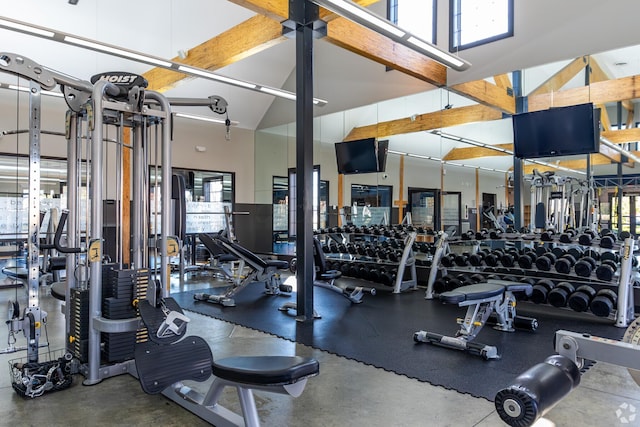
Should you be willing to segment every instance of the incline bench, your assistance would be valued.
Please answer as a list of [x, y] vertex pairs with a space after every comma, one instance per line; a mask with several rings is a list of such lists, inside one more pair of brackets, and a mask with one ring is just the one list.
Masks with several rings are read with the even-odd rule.
[[462, 350], [481, 356], [486, 359], [496, 359], [501, 358], [496, 347], [474, 342], [473, 341], [486, 323], [494, 324], [494, 329], [513, 333], [515, 327], [533, 331], [538, 328], [537, 320], [521, 316], [517, 316], [515, 308], [516, 303], [515, 292], [522, 292], [529, 296], [532, 291], [532, 284], [497, 280], [489, 280], [488, 282], [465, 286], [440, 294], [439, 298], [443, 303], [456, 304], [461, 307], [468, 307], [465, 318], [457, 320], [460, 326], [455, 337], [447, 336], [422, 330], [414, 333], [414, 342], [426, 342], [450, 348]]
[[250, 268], [250, 272], [243, 277], [238, 281], [234, 281], [232, 285], [223, 294], [217, 295], [198, 293], [194, 294], [194, 299], [207, 302], [220, 304], [224, 306], [235, 306], [234, 296], [244, 289], [249, 284], [255, 282], [265, 282], [266, 293], [270, 295], [277, 295], [283, 292], [289, 293], [292, 292], [292, 287], [282, 283], [279, 271], [288, 269], [289, 265], [287, 261], [267, 259], [263, 259], [249, 250], [236, 243], [231, 241], [219, 234], [210, 234], [211, 239], [223, 248], [227, 253], [232, 255], [243, 261], [246, 266]]

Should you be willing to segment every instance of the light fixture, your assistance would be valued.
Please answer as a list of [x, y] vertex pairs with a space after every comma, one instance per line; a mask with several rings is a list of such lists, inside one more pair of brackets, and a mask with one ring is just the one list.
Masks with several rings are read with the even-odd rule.
[[617, 144], [616, 144], [601, 136], [600, 138], [600, 142], [610, 148], [627, 157], [631, 159], [635, 162], [640, 164], [640, 158], [639, 158], [635, 155], [627, 150], [624, 149]]
[[451, 54], [397, 26], [391, 22], [373, 13], [361, 6], [348, 0], [310, 0], [310, 1], [343, 17], [349, 20], [385, 36], [403, 45], [408, 48], [427, 56], [436, 61], [457, 71], [463, 71], [469, 68], [472, 64], [459, 57]]
[[[434, 130], [430, 132], [443, 138], [467, 144], [500, 152], [509, 155], [513, 155], [514, 151], [477, 141], [445, 133], [439, 130]], [[551, 163], [536, 159], [524, 159], [524, 161], [564, 171], [582, 175], [586, 175], [586, 172], [581, 171], [569, 168], [556, 164]]]
[[[21, 86], [13, 84], [9, 84], [0, 82], [0, 89], [5, 89], [23, 92], [30, 92], [30, 88], [25, 86]], [[57, 92], [42, 90], [41, 93], [42, 95], [62, 98], [65, 96], [61, 92]]]
[[[95, 51], [179, 72], [193, 76], [200, 77], [235, 86], [291, 100], [297, 99], [295, 93], [281, 89], [261, 85], [225, 76], [203, 69], [191, 66], [187, 66], [180, 63], [124, 48], [62, 32], [5, 17], [0, 17], [0, 28], [6, 29], [44, 38], [74, 46], [85, 48]], [[319, 106], [323, 106], [327, 104], [326, 100], [314, 98], [313, 103]]]
[[[178, 117], [183, 118], [208, 122], [226, 125], [227, 124], [225, 119], [221, 119], [213, 118], [205, 116], [196, 115], [185, 113], [177, 112], [172, 113], [174, 117]], [[236, 127], [239, 123], [238, 121], [231, 121], [230, 119], [229, 124]]]
[[469, 165], [455, 162], [447, 161], [437, 157], [417, 154], [392, 150], [388, 150], [387, 153], [389, 154], [405, 156], [418, 159], [429, 160], [437, 162], [441, 164], [466, 168], [483, 170], [493, 172], [504, 173], [508, 171], [499, 169], [482, 167], [481, 166]]

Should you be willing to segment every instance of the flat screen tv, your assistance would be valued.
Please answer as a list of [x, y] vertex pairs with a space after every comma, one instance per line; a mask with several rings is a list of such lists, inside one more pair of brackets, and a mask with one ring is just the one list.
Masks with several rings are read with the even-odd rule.
[[553, 108], [547, 110], [518, 114], [513, 116], [514, 148], [514, 156], [523, 159], [576, 155], [599, 152], [600, 114], [600, 109], [594, 109], [592, 102], [573, 106]]
[[339, 142], [334, 144], [335, 148], [338, 173], [343, 174], [358, 174], [383, 172], [386, 166], [386, 156], [388, 148], [388, 141], [383, 141], [377, 142], [375, 137], [347, 142]]

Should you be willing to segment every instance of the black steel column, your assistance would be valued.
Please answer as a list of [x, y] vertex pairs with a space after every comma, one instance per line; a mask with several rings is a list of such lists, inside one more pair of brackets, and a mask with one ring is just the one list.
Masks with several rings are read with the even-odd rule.
[[[622, 222], [623, 214], [622, 216], [623, 200], [623, 164], [628, 160], [625, 155], [620, 154], [620, 161], [617, 167], [618, 189], [618, 210], [617, 214], [618, 222], [618, 235], [622, 230]], [[618, 129], [622, 129], [622, 103], [618, 100], [616, 107]]]
[[289, 0], [289, 19], [295, 23], [296, 55], [296, 246], [297, 268], [296, 276], [297, 282], [297, 319], [301, 321], [313, 320], [313, 281], [314, 277], [313, 248], [313, 219], [312, 215], [313, 201], [313, 22], [318, 19], [318, 6], [306, 0]]
[[[514, 202], [514, 229], [519, 230], [524, 225], [523, 204], [522, 194], [523, 186], [523, 178], [524, 174], [523, 165], [523, 160], [514, 156], [513, 161]], [[512, 75], [514, 94], [516, 102], [516, 113], [522, 113], [528, 110], [527, 98], [522, 96], [522, 92], [523, 80], [521, 71], [514, 71]], [[534, 213], [534, 207], [530, 206], [530, 219]]]

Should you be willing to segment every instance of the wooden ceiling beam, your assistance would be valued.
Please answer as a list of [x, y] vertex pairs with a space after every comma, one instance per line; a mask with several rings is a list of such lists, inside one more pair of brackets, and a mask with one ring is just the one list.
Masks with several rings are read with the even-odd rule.
[[547, 93], [551, 93], [559, 91], [563, 86], [577, 75], [581, 71], [585, 69], [589, 61], [589, 56], [582, 56], [572, 61], [549, 78], [532, 91], [529, 93], [529, 97]]
[[[488, 148], [472, 146], [470, 147], [465, 147], [455, 148], [449, 151], [443, 158], [443, 160], [451, 161], [475, 159], [477, 158], [497, 156], [512, 156], [512, 154], [502, 152]], [[497, 147], [512, 151], [513, 149], [513, 144], [498, 144], [494, 146]]]
[[344, 141], [349, 141], [373, 137], [380, 138], [401, 134], [433, 130], [467, 123], [502, 119], [502, 113], [493, 108], [480, 105], [469, 106], [442, 110], [423, 114], [405, 118], [382, 122], [376, 124], [353, 128], [345, 138]]
[[[189, 54], [185, 61], [176, 56], [172, 61], [212, 71], [222, 68], [287, 40], [282, 34], [282, 21], [288, 19], [289, 0], [228, 0], [258, 13], [259, 14], [221, 34], [189, 50]], [[328, 41], [361, 55], [437, 86], [446, 86], [446, 67], [416, 52], [321, 8], [319, 17], [328, 23]], [[162, 68], [154, 68], [145, 73], [144, 77], [149, 81], [149, 89], [164, 92], [190, 76]], [[355, 2], [364, 7], [374, 4], [380, 0], [356, 0]]]
[[345, 19], [341, 18], [330, 21], [327, 25], [327, 36], [323, 40], [379, 63], [439, 87], [446, 86], [447, 68], [443, 65], [376, 32]]
[[[580, 170], [585, 170], [587, 165], [586, 159], [573, 159], [575, 160], [561, 161], [557, 163], [560, 166], [566, 167], [571, 169]], [[558, 169], [546, 166], [535, 164], [529, 164], [524, 166], [523, 170], [525, 174], [531, 174], [535, 168], [537, 170], [540, 172], [549, 171], [557, 171]], [[600, 154], [591, 154], [591, 166], [600, 165], [606, 165], [611, 163], [610, 159]]]
[[515, 99], [513, 95], [513, 91], [496, 85], [484, 80], [478, 80], [456, 85], [449, 88], [452, 92], [473, 100], [483, 105], [496, 108], [508, 114], [515, 114]]
[[506, 74], [501, 74], [493, 77], [494, 79], [495, 84], [499, 87], [505, 89], [511, 89], [512, 91], [512, 84], [508, 75]]
[[600, 136], [604, 137], [611, 142], [621, 144], [631, 142], [636, 142], [640, 141], [640, 128], [628, 128], [626, 129], [603, 131]]
[[552, 107], [557, 107], [575, 105], [590, 102], [597, 104], [635, 99], [640, 97], [640, 75], [600, 82], [595, 82], [588, 86], [564, 90], [550, 94], [541, 94], [533, 96], [529, 96], [528, 101], [529, 111], [536, 111], [548, 109]]
[[[589, 83], [599, 82], [611, 80], [611, 77], [604, 71], [595, 58], [590, 57], [589, 70], [590, 70], [589, 79]], [[622, 106], [628, 111], [633, 112], [634, 109], [633, 104], [630, 100], [622, 100]]]
[[[262, 15], [257, 15], [249, 19], [211, 39], [193, 48], [189, 49], [187, 58], [183, 61], [179, 56], [171, 60], [195, 67], [213, 71], [241, 60], [277, 44], [287, 40], [282, 34], [282, 27], [280, 23]], [[149, 89], [162, 92], [170, 89], [183, 80], [191, 76], [162, 68], [154, 68], [143, 74], [149, 83]]]

